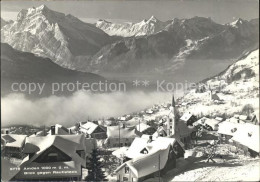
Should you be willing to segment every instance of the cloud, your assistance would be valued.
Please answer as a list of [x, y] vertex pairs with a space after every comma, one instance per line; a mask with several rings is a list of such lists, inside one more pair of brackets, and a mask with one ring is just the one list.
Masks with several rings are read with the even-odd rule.
[[93, 119], [97, 119], [111, 117], [115, 117], [130, 113], [137, 111], [140, 111], [154, 104], [171, 100], [171, 94], [167, 93], [154, 92], [150, 93], [145, 93], [141, 91], [129, 92], [128, 93], [120, 92], [96, 94], [85, 91], [79, 91], [68, 97], [49, 96], [51, 97], [29, 100], [22, 94], [11, 94], [1, 98], [2, 110], [1, 109], [2, 121], [2, 125], [7, 126], [17, 124], [29, 124], [37, 126], [57, 124], [61, 124], [67, 126], [71, 126], [75, 124], [75, 122], [88, 120], [88, 118]]

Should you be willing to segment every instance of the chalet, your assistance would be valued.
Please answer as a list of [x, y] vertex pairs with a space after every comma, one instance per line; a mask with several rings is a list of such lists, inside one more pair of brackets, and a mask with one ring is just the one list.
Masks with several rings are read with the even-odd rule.
[[163, 175], [172, 169], [176, 167], [176, 159], [184, 156], [184, 150], [175, 138], [170, 138], [160, 137], [153, 140], [154, 139], [148, 138], [150, 139], [142, 138], [136, 138], [132, 145], [126, 153], [130, 160], [127, 161], [117, 168], [115, 172], [117, 176], [117, 181], [143, 181], [147, 179], [152, 178], [159, 175], [159, 176]]
[[23, 146], [24, 148], [25, 138], [28, 136], [26, 135], [8, 134], [2, 134], [1, 137], [2, 154], [5, 156], [13, 157], [18, 158], [22, 158], [23, 155], [22, 154]]
[[142, 133], [143, 134], [151, 135], [157, 130], [155, 128], [148, 125], [144, 123], [141, 123], [136, 125], [136, 130]]
[[142, 134], [138, 131], [137, 131], [135, 127], [125, 127], [124, 125], [122, 126], [111, 126], [107, 127], [107, 138], [105, 142], [105, 145], [108, 147], [117, 147], [130, 146], [133, 141], [135, 137], [140, 137]]
[[179, 119], [185, 122], [187, 124], [185, 125], [189, 125], [192, 126], [195, 121], [196, 123], [197, 119], [194, 115], [193, 115], [189, 113], [184, 113], [186, 114], [182, 114], [184, 115]]
[[218, 130], [219, 124], [220, 122], [221, 124], [221, 121], [214, 119], [206, 119], [204, 125], [207, 129], [211, 131], [215, 131]]
[[98, 139], [105, 139], [106, 137], [106, 128], [100, 125], [94, 124], [96, 123], [88, 122], [82, 125], [80, 125], [79, 130], [79, 132], [85, 134], [86, 137]]
[[49, 135], [51, 136], [39, 137], [30, 137], [26, 138], [24, 150], [23, 151], [27, 156], [22, 162], [20, 166], [20, 170], [18, 174], [12, 179], [19, 181], [80, 181], [83, 179], [82, 172], [86, 166], [86, 157], [92, 150], [96, 145], [93, 139], [87, 139], [82, 135]]
[[245, 155], [250, 155], [248, 156], [254, 157], [259, 156], [259, 125], [255, 125], [248, 123], [244, 123], [246, 124], [241, 124], [242, 129], [237, 130], [234, 134], [233, 138], [232, 139], [233, 143], [236, 147], [236, 148], [241, 150], [243, 151]]
[[218, 131], [217, 131], [219, 136], [219, 140], [222, 142], [227, 143], [229, 143], [229, 140], [234, 136], [235, 132], [239, 129], [241, 129], [240, 125], [237, 123], [233, 123], [228, 121], [224, 121], [220, 123], [219, 124]]

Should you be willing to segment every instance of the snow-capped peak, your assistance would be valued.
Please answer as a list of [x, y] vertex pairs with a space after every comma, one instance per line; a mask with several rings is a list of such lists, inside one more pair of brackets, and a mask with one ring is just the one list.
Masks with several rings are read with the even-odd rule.
[[112, 36], [113, 35], [121, 36], [125, 37], [136, 36], [141, 36], [153, 34], [158, 32], [164, 29], [168, 23], [167, 22], [163, 22], [159, 20], [154, 16], [152, 16], [148, 19], [149, 20], [145, 19], [140, 22], [136, 23], [124, 23], [118, 24], [120, 23], [115, 23], [109, 22], [105, 20], [98, 20], [96, 24], [96, 26], [104, 31], [108, 34]]
[[156, 17], [152, 15], [151, 18], [146, 22], [155, 22], [159, 21]]
[[239, 18], [233, 22], [232, 22], [229, 24], [233, 27], [238, 27], [240, 25], [244, 24], [244, 20], [243, 20], [240, 18]]

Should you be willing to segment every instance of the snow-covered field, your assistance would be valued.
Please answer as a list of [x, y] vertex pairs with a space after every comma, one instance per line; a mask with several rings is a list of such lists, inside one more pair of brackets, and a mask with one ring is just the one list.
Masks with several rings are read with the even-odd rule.
[[[226, 144], [219, 144], [216, 153], [222, 156], [222, 158], [218, 157], [213, 158], [216, 163], [214, 163], [211, 161], [207, 163], [207, 159], [204, 157], [194, 157], [177, 161], [177, 167], [167, 173], [161, 177], [161, 181], [165, 182], [176, 181], [259, 181], [260, 179], [259, 173], [260, 169], [260, 161], [259, 157], [257, 158], [252, 158], [245, 156], [241, 154], [235, 154], [229, 151], [229, 148], [233, 146]], [[203, 151], [204, 147], [198, 146], [191, 150], [196, 151]], [[145, 181], [158, 181], [158, 179], [153, 178]]]

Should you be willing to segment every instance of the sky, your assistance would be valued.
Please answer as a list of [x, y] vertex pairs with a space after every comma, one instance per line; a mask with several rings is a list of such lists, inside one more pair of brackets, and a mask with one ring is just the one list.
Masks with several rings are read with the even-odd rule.
[[65, 13], [66, 14], [71, 14], [86, 22], [94, 23], [99, 19], [104, 19], [116, 22], [138, 22], [144, 19], [148, 19], [153, 15], [163, 21], [169, 20], [175, 18], [190, 18], [195, 16], [210, 17], [216, 22], [224, 24], [225, 23], [231, 22], [239, 18], [248, 20], [259, 17], [259, 0], [174, 0], [170, 1], [164, 0], [151, 1], [147, 0], [140, 1], [134, 0], [131, 1], [127, 0], [111, 0], [103, 1], [99, 0], [85, 1], [32, 1], [20, 1], [22, 0], [15, 1], [5, 0], [1, 2], [1, 17], [7, 20], [15, 20], [19, 11], [22, 9], [26, 9], [32, 7], [36, 7], [44, 4], [53, 10]]

